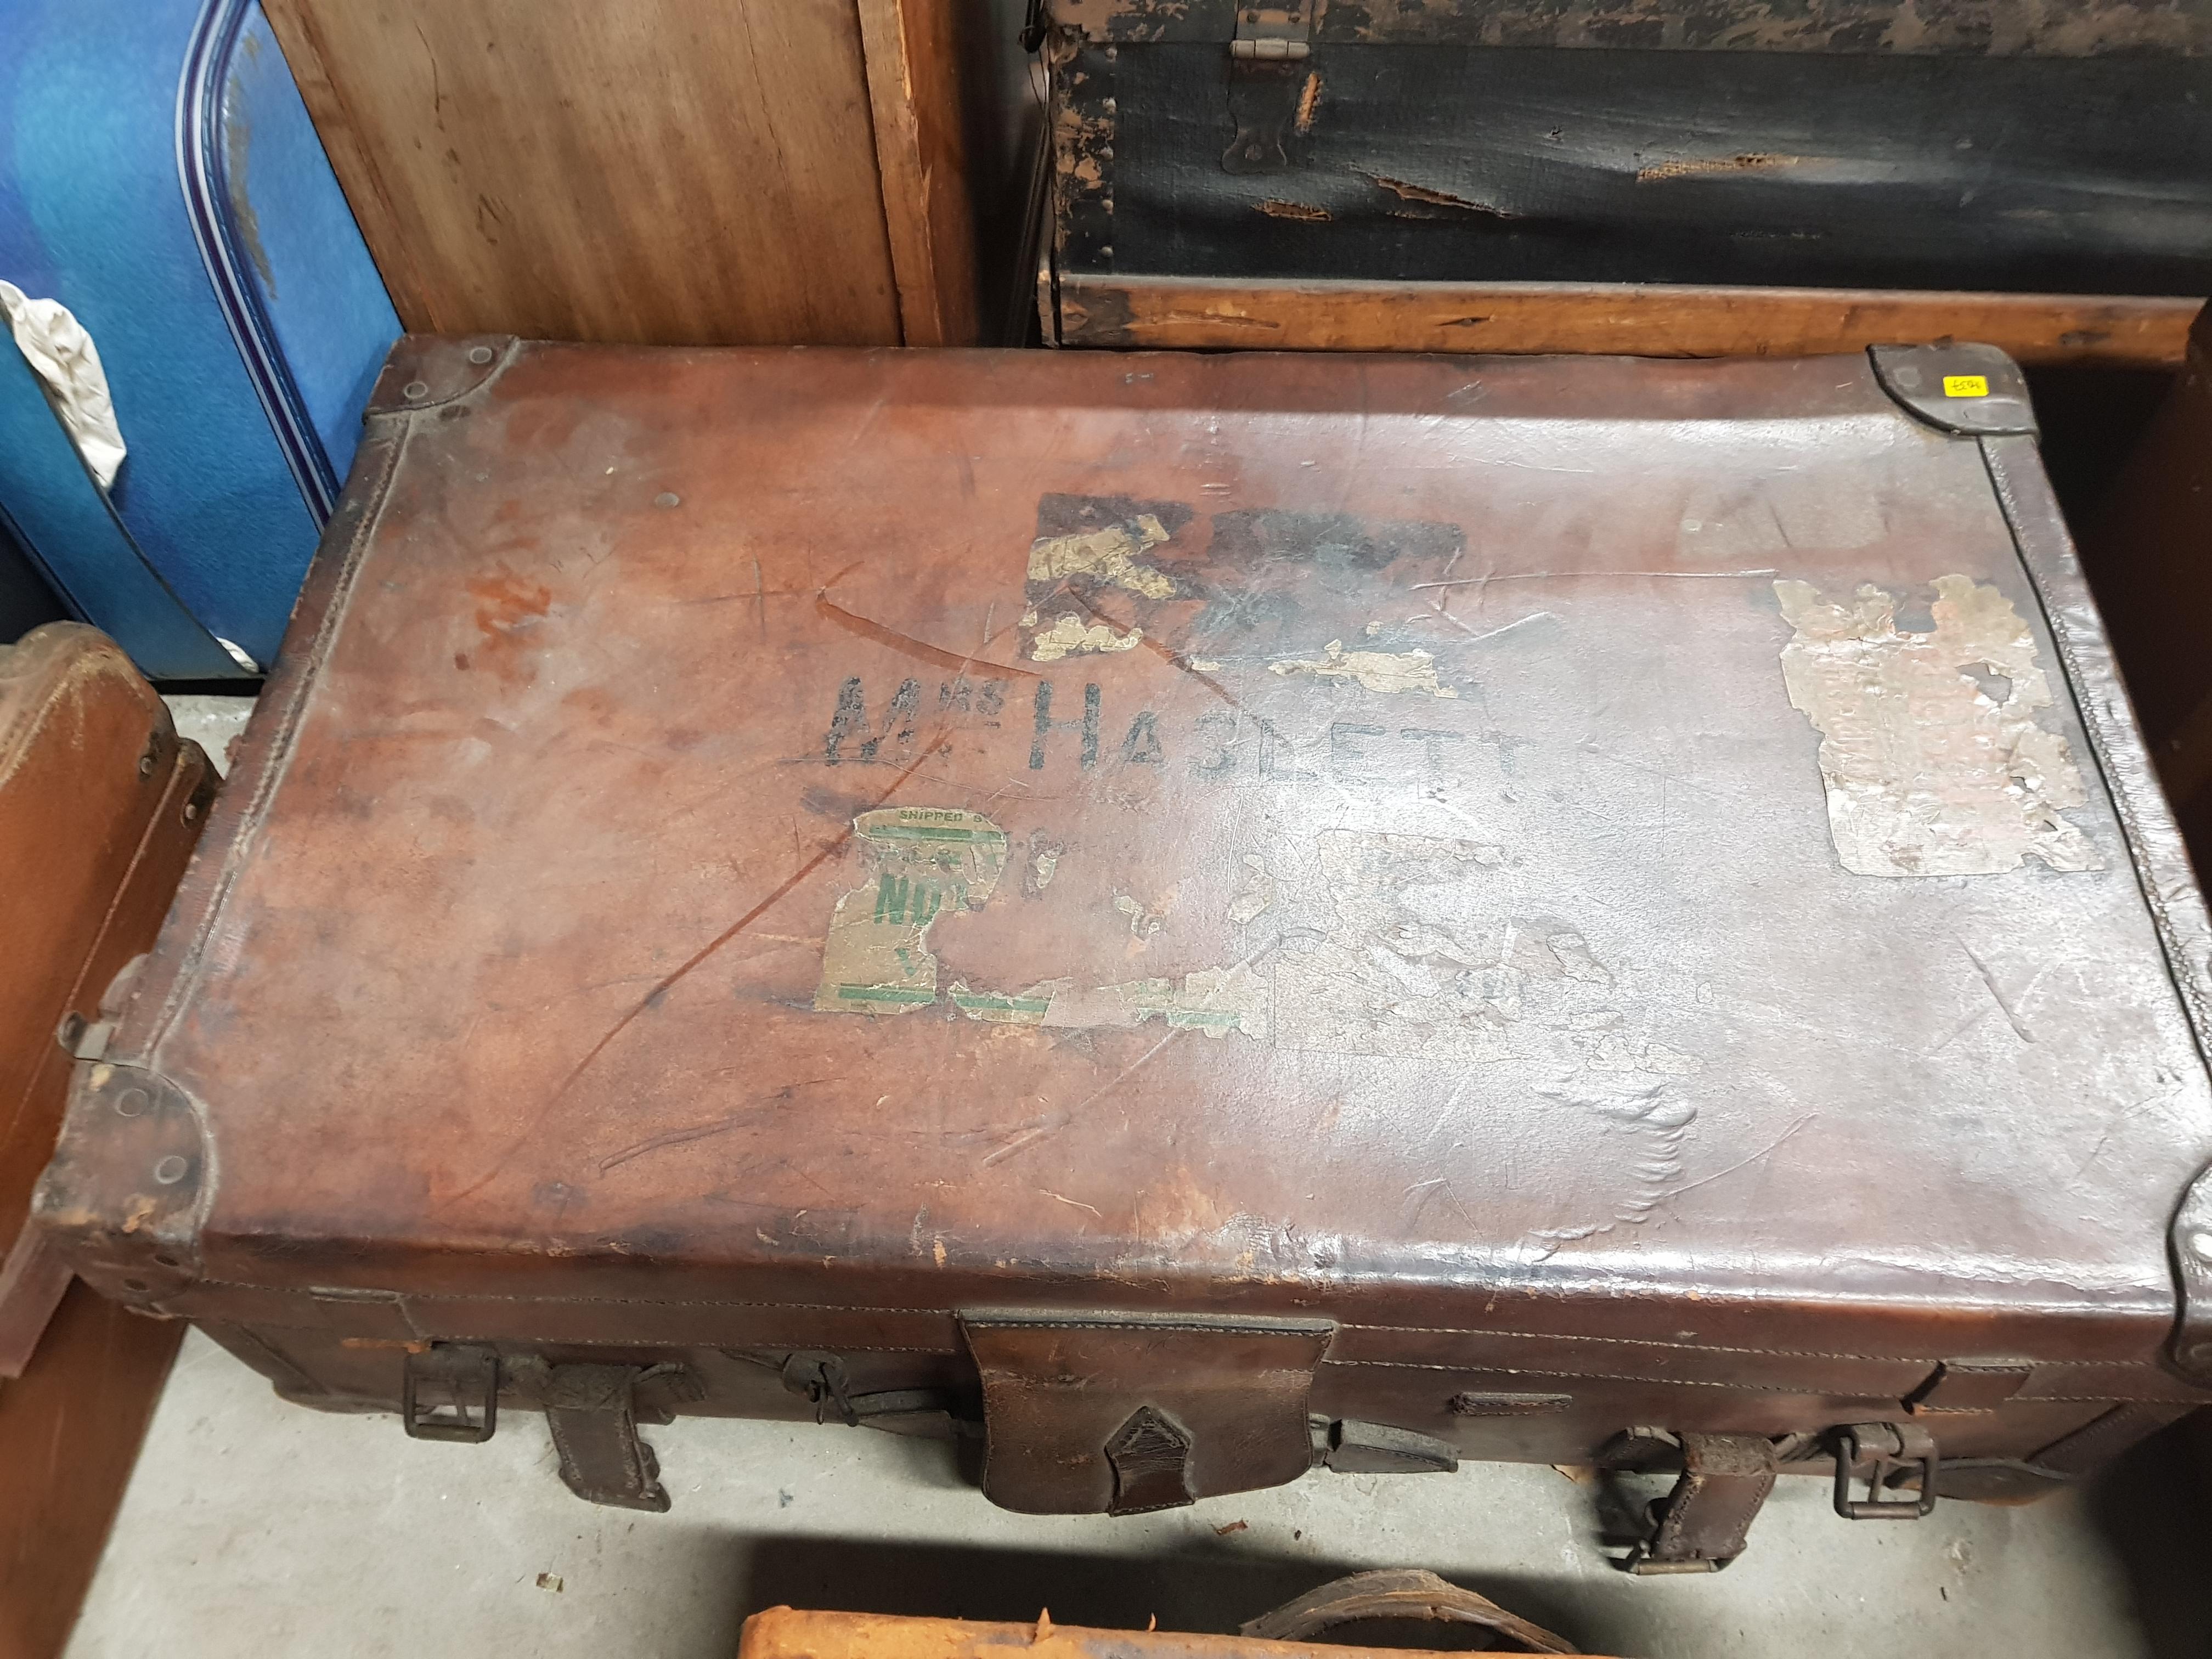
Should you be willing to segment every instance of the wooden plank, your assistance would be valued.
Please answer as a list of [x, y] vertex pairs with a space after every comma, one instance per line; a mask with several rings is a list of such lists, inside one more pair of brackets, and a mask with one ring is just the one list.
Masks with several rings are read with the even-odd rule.
[[1239, 1636], [1147, 1630], [1103, 1630], [1054, 1625], [1047, 1613], [1033, 1625], [799, 1610], [780, 1606], [749, 1617], [741, 1632], [737, 1659], [1001, 1659], [1011, 1651], [1030, 1659], [1401, 1659], [1411, 1650], [1362, 1648], [1315, 1642], [1287, 1642]]
[[268, 0], [266, 9], [403, 319], [410, 330], [649, 343], [897, 343], [901, 337], [855, 0]]
[[64, 1650], [185, 1326], [182, 1322], [149, 1319], [108, 1301], [81, 1282], [70, 1285], [22, 1377], [0, 1384], [0, 1654], [9, 1659], [56, 1659]]
[[961, 56], [954, 0], [858, 0], [885, 218], [905, 344], [915, 346], [973, 345], [978, 342], [980, 324], [975, 229], [960, 82]]
[[1997, 345], [2026, 364], [2082, 363], [2167, 368], [2180, 362], [2199, 300], [2181, 298], [1630, 285], [1286, 283], [1062, 274], [1059, 277], [1060, 337], [1064, 344], [1128, 348], [1309, 349], [1520, 354], [1611, 354], [1655, 356], [1791, 356], [1856, 351], [1873, 343], [1970, 340]]

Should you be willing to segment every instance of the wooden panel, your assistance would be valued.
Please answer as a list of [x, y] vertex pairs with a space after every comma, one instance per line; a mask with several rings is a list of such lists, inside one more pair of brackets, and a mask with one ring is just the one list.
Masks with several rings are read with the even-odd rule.
[[1030, 1625], [801, 1610], [780, 1607], [759, 1612], [745, 1620], [737, 1659], [1000, 1659], [1012, 1652], [1036, 1659], [1401, 1659], [1408, 1650], [1363, 1648], [1306, 1641], [1289, 1642], [1231, 1635], [1127, 1629], [1107, 1631], [1054, 1625], [1048, 1612]]
[[1796, 356], [1852, 351], [1874, 343], [1971, 340], [1997, 345], [2026, 364], [2092, 362], [2163, 367], [2179, 362], [2199, 301], [2185, 299], [1893, 291], [1606, 285], [1315, 283], [1270, 284], [1197, 279], [1062, 276], [1059, 280], [1060, 342], [1070, 345], [1188, 349], [1330, 349], [1429, 352], [1619, 354], [1649, 356]]
[[657, 343], [897, 343], [901, 337], [855, 0], [283, 0], [265, 6], [402, 318], [410, 330]]
[[0, 1384], [0, 1659], [54, 1659], [64, 1647], [184, 1329], [183, 1322], [150, 1319], [123, 1309], [77, 1282], [70, 1287], [32, 1364], [21, 1378]]
[[963, 127], [955, 0], [858, 0], [886, 220], [905, 343], [913, 347], [978, 343], [978, 294], [967, 146]]

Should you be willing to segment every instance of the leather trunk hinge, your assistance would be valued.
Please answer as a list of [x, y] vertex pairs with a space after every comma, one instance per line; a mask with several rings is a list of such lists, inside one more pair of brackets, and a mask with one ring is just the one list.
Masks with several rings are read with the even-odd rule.
[[1311, 131], [1320, 95], [1320, 78], [1308, 70], [1313, 20], [1318, 0], [1275, 0], [1275, 3], [1241, 6], [1237, 12], [1237, 34], [1231, 43], [1227, 80], [1228, 102], [1237, 133], [1222, 159], [1224, 170], [1233, 174], [1283, 172], [1300, 161], [1304, 140]]
[[[659, 1513], [669, 1510], [670, 1498], [659, 1481], [657, 1457], [638, 1434], [640, 1386], [654, 1382], [681, 1397], [697, 1398], [699, 1391], [679, 1366], [549, 1363], [533, 1357], [507, 1362], [506, 1380], [518, 1400], [544, 1410], [558, 1457], [561, 1479], [573, 1493], [591, 1502]], [[669, 1414], [663, 1409], [653, 1414], [665, 1422]]]
[[1674, 1487], [1654, 1508], [1655, 1527], [1651, 1537], [1634, 1547], [1623, 1564], [1631, 1573], [1647, 1575], [1714, 1571], [1727, 1567], [1747, 1547], [1748, 1530], [1773, 1488], [1779, 1468], [1774, 1443], [1765, 1436], [1686, 1432], [1678, 1435], [1683, 1467]]

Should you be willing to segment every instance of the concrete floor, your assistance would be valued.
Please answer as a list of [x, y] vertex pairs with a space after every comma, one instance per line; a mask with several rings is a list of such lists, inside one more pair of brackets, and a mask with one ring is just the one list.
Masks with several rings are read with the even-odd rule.
[[511, 1650], [549, 1659], [722, 1659], [750, 1611], [779, 1603], [1030, 1620], [1044, 1607], [1060, 1624], [1224, 1630], [1340, 1573], [1387, 1565], [1430, 1567], [1599, 1652], [1670, 1659], [1886, 1654], [1929, 1659], [2198, 1659], [2209, 1652], [2204, 1524], [2191, 1498], [2160, 1481], [2186, 1454], [2155, 1443], [2100, 1487], [2014, 1510], [1948, 1503], [1919, 1523], [1846, 1523], [1832, 1515], [1821, 1482], [1789, 1480], [1756, 1525], [1750, 1554], [1716, 1577], [1632, 1580], [1604, 1559], [1586, 1486], [1550, 1468], [1492, 1465], [1412, 1478], [1315, 1474], [1291, 1486], [1144, 1517], [1026, 1517], [995, 1510], [958, 1477], [947, 1447], [865, 1430], [694, 1419], [650, 1430], [675, 1507], [665, 1516], [590, 1507], [560, 1486], [542, 1418], [509, 1412], [492, 1443], [472, 1447], [408, 1441], [392, 1417], [331, 1417], [280, 1403], [258, 1376], [194, 1333], [166, 1393], [67, 1659], [206, 1659], [307, 1654], [331, 1659], [473, 1659]]
[[[1083, 1624], [1224, 1631], [1341, 1573], [1379, 1566], [1426, 1566], [1600, 1652], [1662, 1659], [1796, 1659], [1837, 1655], [1962, 1659], [2212, 1659], [2212, 1537], [2182, 1434], [2160, 1436], [2088, 1489], [2019, 1510], [1946, 1503], [1926, 1522], [1848, 1523], [1835, 1517], [1820, 1482], [1787, 1480], [1754, 1528], [1751, 1553], [1720, 1576], [1632, 1580], [1607, 1563], [1589, 1486], [1552, 1468], [1490, 1465], [1416, 1478], [1315, 1474], [1289, 1487], [1132, 1519], [1021, 1516], [992, 1508], [958, 1474], [948, 1448], [864, 1430], [700, 1420], [649, 1429], [675, 1508], [659, 1516], [589, 1506], [560, 1486], [542, 1418], [509, 1412], [492, 1443], [471, 1448], [407, 1440], [394, 1419], [326, 1416], [279, 1402], [259, 1378], [196, 1333], [185, 1343], [66, 1659], [479, 1659], [496, 1650], [562, 1659], [724, 1659], [747, 1613], [779, 1603], [864, 1610]], [[238, 698], [174, 698], [179, 726], [222, 763], [246, 712]]]

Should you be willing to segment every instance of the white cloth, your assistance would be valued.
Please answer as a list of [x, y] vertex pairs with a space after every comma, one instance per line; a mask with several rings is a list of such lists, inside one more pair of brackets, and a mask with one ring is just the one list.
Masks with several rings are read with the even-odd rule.
[[112, 486], [127, 453], [115, 415], [106, 378], [93, 339], [66, 307], [55, 301], [28, 298], [15, 285], [0, 280], [0, 313], [4, 313], [15, 343], [46, 389], [49, 401], [88, 469], [104, 490]]

